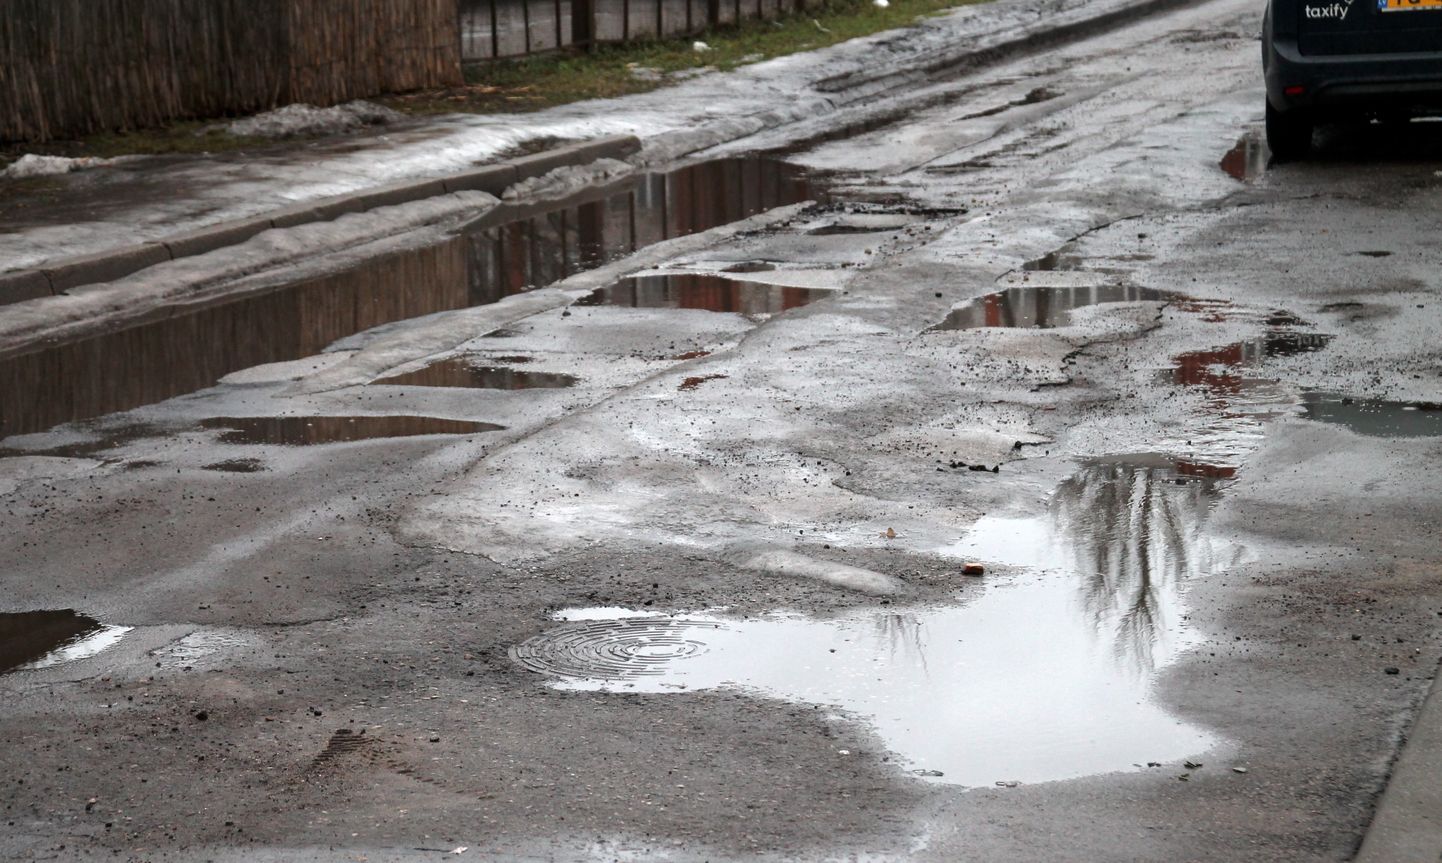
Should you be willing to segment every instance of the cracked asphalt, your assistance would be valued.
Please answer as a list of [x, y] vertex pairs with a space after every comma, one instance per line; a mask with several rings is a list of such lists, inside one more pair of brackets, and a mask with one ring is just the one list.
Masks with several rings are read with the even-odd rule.
[[[95, 622], [68, 655], [0, 655], [0, 857], [18, 859], [249, 860], [1351, 860], [1438, 664], [1442, 501], [1442, 273], [1430, 228], [1442, 199], [1442, 128], [1326, 128], [1314, 161], [1269, 166], [1260, 148], [1259, 8], [1243, 0], [1214, 0], [906, 94], [919, 108], [871, 123], [887, 104], [862, 106], [818, 124], [786, 126], [695, 157], [701, 163], [764, 150], [806, 170], [814, 203], [787, 203], [492, 303], [378, 327], [304, 359], [242, 369], [199, 391], [0, 442], [0, 634], [48, 648], [71, 620], [18, 615], [72, 609]], [[397, 283], [435, 271], [388, 269]]]

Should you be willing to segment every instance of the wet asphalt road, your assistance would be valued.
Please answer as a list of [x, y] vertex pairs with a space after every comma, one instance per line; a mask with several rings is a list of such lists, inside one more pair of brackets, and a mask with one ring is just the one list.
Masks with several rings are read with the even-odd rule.
[[[9, 439], [0, 466], [0, 612], [76, 609], [85, 615], [1, 617], [0, 692], [0, 857], [23, 859], [331, 860], [494, 859], [1349, 860], [1438, 662], [1442, 499], [1442, 302], [1432, 225], [1442, 197], [1442, 129], [1327, 128], [1314, 162], [1268, 166], [1257, 141], [1261, 110], [1255, 3], [1220, 0], [935, 87], [924, 109], [837, 139], [795, 141], [775, 132], [713, 156], [769, 147], [811, 172], [807, 195], [781, 194], [735, 214], [821, 197], [668, 246], [502, 303], [382, 328], [313, 358], [234, 372], [220, 385], [89, 423]], [[736, 182], [774, 189], [792, 174], [759, 175], [753, 159]]]

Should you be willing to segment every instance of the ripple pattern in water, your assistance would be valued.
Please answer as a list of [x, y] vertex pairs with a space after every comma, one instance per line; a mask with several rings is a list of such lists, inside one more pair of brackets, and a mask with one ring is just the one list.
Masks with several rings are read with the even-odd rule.
[[510, 656], [528, 670], [559, 677], [587, 680], [619, 680], [664, 674], [674, 662], [695, 657], [707, 651], [705, 635], [726, 628], [721, 622], [655, 618], [632, 618], [578, 622], [551, 629], [513, 648]]

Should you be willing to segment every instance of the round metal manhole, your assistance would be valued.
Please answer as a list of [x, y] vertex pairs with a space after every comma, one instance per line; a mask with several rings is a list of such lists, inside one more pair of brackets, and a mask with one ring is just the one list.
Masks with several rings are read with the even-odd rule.
[[706, 634], [726, 629], [720, 622], [658, 618], [634, 618], [630, 619], [578, 622], [551, 629], [512, 648], [510, 654], [513, 660], [528, 670], [557, 677], [597, 680], [617, 680], [665, 674], [670, 664], [699, 656], [708, 650]]

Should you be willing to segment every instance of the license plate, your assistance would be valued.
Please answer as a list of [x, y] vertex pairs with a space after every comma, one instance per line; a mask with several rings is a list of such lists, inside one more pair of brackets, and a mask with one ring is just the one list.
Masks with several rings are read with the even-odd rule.
[[1442, 10], [1442, 0], [1377, 0], [1379, 10], [1383, 12], [1390, 12], [1420, 10]]

